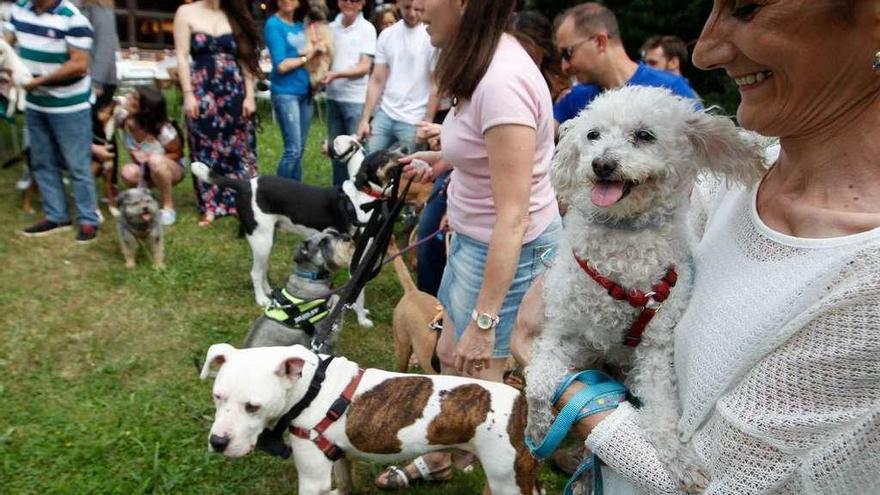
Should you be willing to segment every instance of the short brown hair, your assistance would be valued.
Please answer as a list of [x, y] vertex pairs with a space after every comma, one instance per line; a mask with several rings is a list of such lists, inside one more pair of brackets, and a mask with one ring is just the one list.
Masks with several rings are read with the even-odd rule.
[[477, 86], [489, 67], [501, 37], [508, 27], [516, 0], [468, 0], [459, 25], [467, 27], [456, 33], [450, 46], [440, 51], [435, 71], [435, 77], [441, 94], [461, 99], [470, 99]]
[[687, 45], [682, 39], [676, 36], [668, 35], [662, 36], [656, 35], [649, 38], [644, 43], [641, 48], [640, 53], [643, 59], [647, 51], [661, 47], [667, 59], [671, 59], [677, 57], [682, 65], [687, 62], [688, 54]]
[[563, 12], [554, 23], [554, 32], [567, 18], [572, 17], [574, 22], [575, 30], [579, 33], [586, 36], [592, 36], [598, 31], [604, 31], [612, 38], [620, 39], [620, 32], [618, 22], [614, 13], [609, 9], [601, 4], [593, 2], [590, 2], [572, 7]]

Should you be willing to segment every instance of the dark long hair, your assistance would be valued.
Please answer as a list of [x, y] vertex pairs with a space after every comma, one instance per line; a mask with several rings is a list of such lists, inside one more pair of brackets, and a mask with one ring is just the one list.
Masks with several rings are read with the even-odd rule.
[[563, 90], [571, 86], [569, 77], [564, 74], [561, 67], [561, 58], [553, 43], [553, 33], [550, 21], [542, 13], [532, 10], [518, 12], [512, 19], [510, 28], [511, 34], [519, 40], [534, 45], [541, 53], [541, 60], [539, 66], [554, 99]]
[[162, 127], [167, 124], [171, 124], [176, 130], [179, 136], [184, 136], [176, 122], [168, 117], [166, 101], [162, 93], [154, 88], [149, 86], [139, 86], [134, 89], [137, 95], [139, 111], [135, 114], [131, 116], [139, 128], [156, 137], [160, 135]]
[[219, 0], [219, 7], [226, 15], [231, 27], [233, 36], [237, 44], [239, 62], [243, 65], [252, 76], [258, 77], [262, 74], [259, 64], [260, 51], [262, 47], [262, 39], [245, 0]]
[[[308, 16], [311, 11], [309, 0], [300, 0], [298, 6], [295, 10], [294, 8], [293, 17], [294, 22], [303, 22]], [[273, 15], [278, 13], [279, 9], [277, 0], [272, 0], [269, 4], [269, 12]]]
[[502, 34], [506, 31], [516, 0], [468, 0], [459, 26], [466, 26], [466, 29], [459, 28], [450, 46], [441, 50], [435, 72], [435, 76], [441, 93], [459, 99], [470, 99], [476, 87], [488, 69]]

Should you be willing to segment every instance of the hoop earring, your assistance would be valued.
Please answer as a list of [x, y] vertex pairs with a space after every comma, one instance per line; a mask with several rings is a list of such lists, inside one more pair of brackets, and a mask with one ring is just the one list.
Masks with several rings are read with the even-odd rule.
[[880, 72], [880, 51], [879, 51], [875, 53], [875, 54], [873, 62], [873, 69], [876, 71]]

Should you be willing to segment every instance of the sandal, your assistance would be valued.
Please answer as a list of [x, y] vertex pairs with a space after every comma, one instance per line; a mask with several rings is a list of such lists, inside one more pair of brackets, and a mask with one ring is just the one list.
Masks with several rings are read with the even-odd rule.
[[377, 487], [383, 490], [399, 490], [408, 488], [411, 483], [418, 479], [429, 481], [447, 481], [453, 477], [453, 468], [451, 464], [438, 470], [432, 471], [420, 455], [412, 461], [411, 465], [415, 467], [418, 472], [416, 476], [411, 476], [404, 466], [404, 468], [394, 465], [389, 466], [377, 475], [374, 482]]
[[198, 225], [203, 227], [206, 226], [210, 225], [214, 220], [214, 215], [210, 214], [204, 214], [199, 217], [198, 221]]

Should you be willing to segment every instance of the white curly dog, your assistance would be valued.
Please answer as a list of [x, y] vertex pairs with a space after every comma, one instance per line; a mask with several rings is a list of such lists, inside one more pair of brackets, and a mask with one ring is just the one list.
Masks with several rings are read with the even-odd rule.
[[557, 259], [546, 275], [544, 290], [546, 317], [542, 336], [537, 340], [527, 372], [527, 394], [530, 414], [528, 432], [533, 441], [544, 437], [553, 420], [551, 397], [567, 373], [608, 363], [625, 371], [627, 387], [644, 403], [639, 421], [661, 460], [686, 492], [699, 491], [709, 482], [692, 447], [677, 434], [680, 411], [673, 361], [673, 329], [687, 305], [692, 277], [687, 219], [690, 192], [700, 175], [719, 175], [734, 181], [753, 180], [764, 168], [762, 141], [737, 130], [731, 119], [694, 108], [695, 103], [659, 88], [627, 87], [600, 95], [583, 113], [563, 126], [551, 173], [558, 196], [569, 206]]

